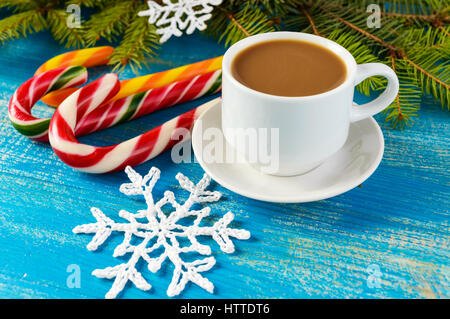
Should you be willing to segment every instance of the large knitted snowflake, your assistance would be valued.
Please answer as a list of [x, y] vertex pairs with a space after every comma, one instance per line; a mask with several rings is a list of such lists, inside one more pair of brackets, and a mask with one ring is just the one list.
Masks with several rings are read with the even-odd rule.
[[[150, 271], [156, 273], [161, 267], [164, 261], [168, 259], [175, 267], [170, 285], [167, 291], [168, 296], [178, 295], [189, 281], [193, 282], [212, 294], [214, 287], [211, 282], [200, 274], [212, 268], [215, 263], [215, 258], [211, 256], [189, 262], [182, 259], [184, 253], [196, 253], [207, 256], [211, 254], [211, 247], [197, 242], [197, 236], [209, 236], [219, 245], [221, 250], [227, 253], [234, 253], [234, 245], [230, 238], [247, 239], [251, 236], [248, 231], [228, 227], [234, 216], [230, 211], [210, 227], [200, 225], [203, 218], [209, 215], [211, 209], [207, 207], [197, 210], [191, 210], [192, 206], [197, 203], [214, 202], [219, 200], [221, 196], [219, 192], [206, 190], [211, 178], [205, 174], [198, 184], [194, 185], [189, 179], [179, 172], [176, 178], [183, 189], [189, 192], [189, 198], [181, 205], [175, 199], [173, 192], [166, 191], [162, 199], [155, 202], [152, 193], [154, 187], [160, 176], [160, 170], [154, 167], [143, 177], [128, 166], [125, 170], [131, 182], [121, 185], [120, 191], [127, 195], [143, 195], [147, 205], [147, 209], [132, 213], [123, 210], [119, 211], [119, 216], [126, 219], [129, 223], [117, 223], [103, 214], [99, 209], [94, 207], [90, 210], [98, 222], [78, 226], [73, 229], [74, 233], [96, 234], [87, 246], [87, 250], [96, 250], [114, 232], [124, 233], [123, 242], [115, 248], [113, 255], [115, 257], [131, 254], [128, 262], [111, 267], [94, 270], [92, 274], [100, 278], [114, 279], [114, 283], [105, 298], [115, 298], [124, 288], [129, 280], [140, 290], [149, 290], [151, 286], [136, 268], [137, 263], [142, 259], [146, 262]], [[195, 219], [188, 225], [183, 225], [180, 221], [185, 218]], [[163, 207], [170, 204], [169, 213], [163, 211]], [[188, 245], [182, 245], [180, 241], [187, 239]]]
[[154, 1], [147, 1], [149, 9], [138, 13], [139, 16], [149, 16], [149, 23], [154, 24], [158, 27], [157, 31], [161, 36], [160, 42], [165, 42], [173, 35], [178, 36], [182, 36], [182, 30], [186, 30], [186, 34], [192, 34], [196, 29], [201, 30], [206, 29], [205, 21], [209, 20], [211, 16], [210, 12], [213, 10], [213, 6], [219, 5], [223, 0], [179, 0], [175, 2], [171, 0], [162, 0], [164, 5], [162, 6]]

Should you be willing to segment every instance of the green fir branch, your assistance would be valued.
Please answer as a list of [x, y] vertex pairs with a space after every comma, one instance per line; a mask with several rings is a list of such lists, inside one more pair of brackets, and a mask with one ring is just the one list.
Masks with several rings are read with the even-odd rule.
[[450, 111], [450, 57], [448, 51], [443, 54], [438, 50], [431, 52], [427, 52], [427, 49], [422, 51], [418, 51], [402, 58], [410, 65], [409, 77], [415, 78], [423, 92], [427, 93], [433, 96], [436, 101], [441, 103], [442, 107], [446, 107]]
[[50, 31], [55, 39], [56, 40], [67, 48], [79, 48], [85, 46], [85, 36], [84, 23], [81, 22], [81, 28], [69, 28], [68, 25], [67, 20], [69, 16], [69, 13], [62, 9], [52, 9], [47, 12], [47, 21]]
[[421, 105], [421, 96], [422, 98], [421, 90], [418, 83], [415, 78], [411, 78], [409, 66], [402, 60], [397, 60], [392, 55], [389, 59], [391, 68], [396, 72], [400, 85], [399, 92], [394, 102], [383, 111], [385, 117], [385, 121], [390, 122], [393, 127], [399, 129], [403, 129], [413, 123], [413, 118], [417, 117], [417, 113]]
[[137, 18], [130, 24], [126, 30], [120, 45], [116, 47], [111, 57], [110, 64], [114, 66], [114, 70], [121, 70], [128, 64], [135, 73], [137, 69], [141, 68], [141, 65], [147, 58], [156, 56], [156, 51], [159, 47], [159, 41], [160, 37], [156, 32], [156, 26], [149, 24], [146, 17]]
[[70, 0], [66, 1], [66, 6], [70, 4], [75, 4], [81, 6], [92, 8], [96, 7], [98, 8], [102, 8], [106, 6], [109, 2], [113, 2], [110, 0]]
[[448, 47], [450, 44], [450, 26], [439, 28], [413, 28], [404, 31], [402, 37], [397, 40], [398, 45], [408, 49], [410, 51], [420, 51], [424, 49], [433, 48], [439, 49], [440, 48], [445, 48], [448, 52]]
[[268, 18], [260, 7], [255, 7], [251, 4], [247, 4], [247, 5], [239, 9], [235, 13], [224, 8], [220, 7], [213, 11], [213, 17], [210, 21], [206, 33], [212, 36], [218, 36], [218, 42], [224, 42], [227, 47], [228, 46], [246, 37], [261, 33], [276, 31], [275, 25], [276, 21], [271, 18]]
[[3, 43], [10, 40], [21, 38], [33, 33], [38, 32], [46, 28], [46, 22], [42, 14], [38, 11], [34, 10], [30, 10], [12, 15], [1, 20], [0, 21], [0, 42]]
[[[378, 57], [375, 56], [370, 49], [360, 41], [352, 34], [346, 33], [341, 30], [336, 30], [327, 36], [327, 38], [336, 42], [346, 48], [353, 56], [357, 64], [369, 63], [373, 63], [380, 62]], [[357, 90], [367, 96], [369, 96], [372, 91], [377, 91], [386, 88], [386, 80], [382, 77], [371, 77], [365, 80], [355, 87]]]
[[291, 7], [295, 7], [298, 3], [303, 1], [295, 0], [249, 0], [245, 1], [239, 0], [228, 0], [223, 3], [222, 7], [226, 7], [228, 10], [232, 10], [242, 8], [242, 6], [247, 6], [255, 8], [259, 8], [263, 10], [267, 15], [272, 17], [281, 15], [285, 15]]
[[[430, 93], [445, 109], [449, 109], [450, 59], [450, 0], [394, 0], [387, 2], [383, 0], [225, 0], [221, 5], [214, 8], [206, 33], [228, 46], [250, 35], [279, 30], [289, 30], [313, 33], [337, 42], [350, 51], [358, 63], [382, 62], [395, 69], [400, 81], [400, 90], [397, 98], [384, 113], [387, 119], [394, 127], [403, 128], [412, 123], [420, 107], [420, 100], [423, 93]], [[102, 38], [110, 42], [120, 41], [114, 52], [110, 63], [118, 70], [129, 64], [135, 72], [147, 59], [156, 56], [160, 41], [155, 26], [148, 23], [146, 18], [136, 17], [139, 11], [147, 9], [146, 0], [2, 0], [0, 4], [0, 9], [12, 14], [0, 20], [0, 43], [48, 28], [57, 41], [67, 46], [81, 47], [93, 45]], [[80, 5], [83, 15], [87, 20], [80, 29], [67, 28], [67, 7], [70, 3]], [[372, 76], [358, 85], [357, 90], [367, 95], [385, 87], [386, 79]], [[381, 9], [381, 28], [369, 28], [367, 22], [372, 13], [366, 11], [369, 4], [378, 4]]]
[[[392, 56], [396, 62], [400, 61], [407, 65], [403, 83], [395, 107], [391, 107], [388, 118], [395, 127], [402, 127], [410, 121], [410, 117], [416, 114], [420, 106], [414, 98], [414, 94], [411, 94], [411, 87], [416, 94], [418, 86], [422, 91], [430, 94], [445, 107], [448, 107], [449, 76], [447, 62], [449, 61], [448, 54], [448, 36], [443, 36], [440, 28], [430, 31], [426, 30], [421, 33], [414, 31], [405, 32], [402, 28], [402, 22], [395, 20], [388, 21], [379, 29], [368, 29], [364, 19], [353, 13], [358, 11], [357, 7], [345, 7], [335, 3], [335, 10], [331, 11], [320, 2], [314, 6], [314, 10], [324, 12], [338, 23], [344, 26], [349, 35], [355, 36], [355, 41], [360, 40], [372, 50], [382, 60], [384, 56]], [[327, 23], [321, 19], [323, 15], [319, 15], [320, 17], [316, 23], [320, 31], [326, 34], [336, 28], [337, 24]], [[406, 80], [410, 76], [409, 85]], [[400, 126], [398, 122], [404, 123]]]
[[34, 1], [30, 0], [2, 0], [0, 3], [0, 9], [4, 9], [13, 10], [13, 12], [21, 12], [36, 9], [38, 8], [38, 3]]
[[89, 46], [95, 45], [96, 42], [101, 38], [105, 38], [107, 41], [112, 42], [116, 41], [118, 36], [122, 35], [129, 24], [130, 20], [137, 15], [135, 8], [135, 1], [131, 0], [132, 1], [116, 1], [101, 11], [92, 15], [86, 25], [87, 32], [86, 33], [86, 41]]

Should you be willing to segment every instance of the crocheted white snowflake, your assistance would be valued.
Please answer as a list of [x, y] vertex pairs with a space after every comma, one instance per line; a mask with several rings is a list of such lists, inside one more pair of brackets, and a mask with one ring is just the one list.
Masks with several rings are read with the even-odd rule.
[[149, 16], [149, 23], [154, 24], [158, 27], [157, 31], [161, 36], [160, 42], [165, 42], [173, 35], [178, 36], [182, 36], [182, 30], [186, 30], [186, 34], [192, 34], [196, 29], [201, 30], [206, 29], [205, 21], [209, 20], [211, 16], [210, 12], [213, 10], [213, 6], [221, 4], [222, 0], [179, 0], [176, 2], [172, 2], [172, 0], [161, 0], [165, 4], [162, 6], [153, 1], [147, 1], [149, 9], [138, 13], [139, 16]]
[[[162, 199], [155, 202], [152, 193], [154, 187], [160, 176], [160, 170], [154, 167], [143, 177], [128, 166], [125, 170], [131, 182], [121, 185], [120, 191], [127, 195], [143, 195], [147, 205], [147, 209], [132, 213], [123, 210], [119, 211], [119, 216], [126, 219], [129, 223], [117, 223], [108, 217], [97, 208], [93, 207], [91, 211], [97, 222], [78, 226], [73, 229], [74, 233], [96, 234], [87, 246], [88, 250], [95, 251], [114, 232], [120, 232], [124, 234], [123, 242], [115, 248], [113, 255], [115, 257], [131, 254], [129, 261], [112, 267], [94, 270], [92, 274], [100, 278], [114, 279], [114, 283], [105, 298], [115, 298], [124, 288], [127, 282], [131, 281], [136, 287], [144, 291], [149, 290], [151, 286], [136, 268], [137, 263], [142, 259], [146, 262], [150, 271], [155, 273], [160, 269], [163, 262], [168, 259], [175, 267], [172, 279], [167, 291], [168, 296], [178, 295], [189, 281], [193, 282], [212, 294], [214, 287], [211, 282], [200, 274], [212, 268], [216, 261], [212, 256], [190, 262], [182, 260], [182, 253], [197, 253], [201, 255], [211, 255], [211, 248], [198, 242], [196, 236], [209, 236], [219, 244], [221, 250], [227, 253], [232, 253], [235, 249], [230, 237], [234, 237], [238, 239], [246, 239], [250, 238], [250, 232], [242, 229], [236, 229], [227, 227], [234, 218], [232, 212], [227, 213], [212, 226], [201, 226], [202, 219], [210, 214], [210, 207], [205, 207], [198, 210], [191, 210], [192, 206], [197, 203], [214, 202], [220, 200], [221, 192], [205, 190], [210, 182], [210, 177], [205, 174], [198, 184], [194, 185], [189, 179], [179, 172], [176, 177], [181, 187], [190, 193], [189, 198], [181, 205], [175, 199], [173, 192], [166, 191]], [[195, 220], [187, 226], [178, 223], [184, 218], [190, 217]], [[170, 212], [163, 212], [162, 207], [170, 203]], [[190, 243], [186, 246], [181, 245], [180, 240], [186, 240]]]

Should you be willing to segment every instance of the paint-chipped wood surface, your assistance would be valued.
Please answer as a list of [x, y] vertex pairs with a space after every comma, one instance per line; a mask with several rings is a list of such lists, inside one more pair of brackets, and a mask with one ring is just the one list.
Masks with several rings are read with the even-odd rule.
[[[231, 210], [236, 216], [235, 225], [252, 231], [252, 240], [236, 242], [237, 251], [229, 256], [223, 253], [210, 241], [218, 264], [205, 275], [216, 285], [213, 295], [190, 283], [180, 298], [380, 298], [450, 298], [449, 214], [450, 188], [449, 168], [450, 132], [449, 113], [443, 110], [429, 98], [425, 97], [417, 124], [403, 132], [392, 130], [377, 116], [385, 137], [385, 156], [377, 170], [363, 185], [335, 198], [304, 204], [276, 204], [251, 200], [235, 194], [213, 183], [214, 188], [223, 192], [224, 199], [213, 204], [211, 222]], [[104, 175], [88, 175], [74, 171], [58, 160], [48, 145], [32, 142], [17, 133], [7, 119], [7, 104], [14, 90], [34, 73], [35, 69], [48, 58], [65, 51], [44, 33], [0, 46], [0, 298], [102, 298], [113, 282], [91, 276], [92, 270], [118, 264], [120, 260], [112, 257], [113, 248], [122, 240], [117, 235], [97, 252], [89, 252], [85, 247], [92, 236], [72, 234], [72, 230], [76, 225], [93, 222], [90, 207], [99, 207], [109, 216], [119, 220], [118, 211], [123, 208], [134, 211], [144, 208], [144, 201], [119, 194], [119, 185], [127, 180], [123, 172]], [[209, 38], [196, 36], [174, 39], [164, 46], [161, 55], [142, 74], [158, 71], [224, 54], [225, 49]], [[201, 103], [197, 101], [178, 106], [81, 139], [97, 145], [108, 145], [139, 134]], [[168, 153], [135, 168], [145, 174], [152, 165], [162, 169], [162, 176], [154, 194], [160, 197], [166, 189], [174, 191], [178, 197], [186, 198], [186, 194], [178, 188], [174, 177], [179, 170], [194, 180], [200, 179], [203, 173], [199, 164], [173, 164]], [[159, 273], [153, 275], [141, 264], [144, 276], [153, 287], [146, 293], [128, 284], [121, 298], [165, 298], [173, 267], [167, 263]], [[67, 266], [77, 263], [81, 270], [81, 288], [67, 287]], [[369, 288], [367, 267], [377, 265], [381, 272], [380, 287]], [[108, 68], [98, 68], [89, 72], [92, 77], [103, 74]], [[42, 103], [35, 114], [52, 114]], [[135, 76], [127, 71], [120, 75], [122, 79]]]

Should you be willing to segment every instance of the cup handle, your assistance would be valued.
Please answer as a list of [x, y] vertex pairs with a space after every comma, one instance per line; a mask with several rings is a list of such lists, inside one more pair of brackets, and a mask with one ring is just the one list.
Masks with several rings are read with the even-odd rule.
[[369, 63], [365, 64], [357, 65], [357, 68], [355, 82], [355, 86], [367, 78], [377, 75], [386, 77], [388, 81], [387, 87], [381, 95], [374, 100], [368, 103], [360, 105], [353, 103], [351, 108], [350, 121], [353, 122], [359, 121], [374, 115], [382, 111], [393, 102], [397, 95], [399, 90], [399, 81], [394, 71], [387, 66], [381, 63]]

